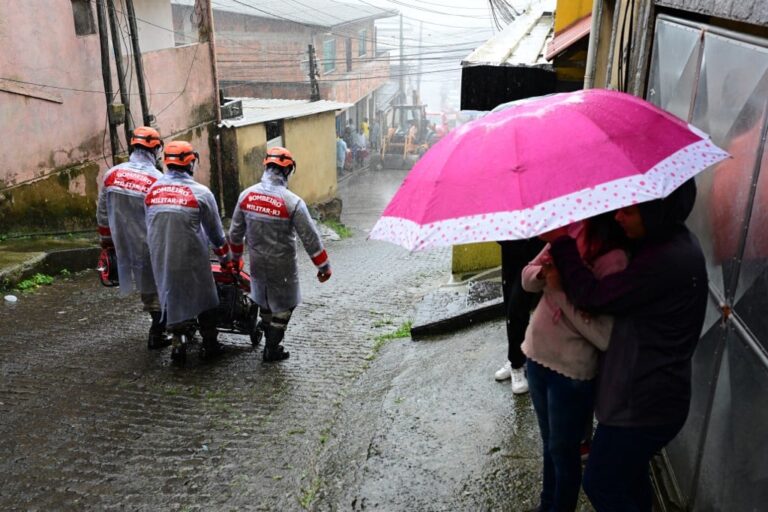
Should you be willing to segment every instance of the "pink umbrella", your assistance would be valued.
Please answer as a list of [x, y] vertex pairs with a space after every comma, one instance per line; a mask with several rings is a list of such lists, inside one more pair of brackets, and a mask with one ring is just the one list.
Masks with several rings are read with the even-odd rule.
[[588, 217], [640, 202], [665, 197], [685, 181], [729, 155], [709, 141], [706, 134], [640, 98], [615, 91], [590, 89], [511, 103], [508, 107], [456, 128], [431, 148], [414, 166], [370, 233], [370, 238], [393, 242], [412, 250], [474, 242], [529, 238]]

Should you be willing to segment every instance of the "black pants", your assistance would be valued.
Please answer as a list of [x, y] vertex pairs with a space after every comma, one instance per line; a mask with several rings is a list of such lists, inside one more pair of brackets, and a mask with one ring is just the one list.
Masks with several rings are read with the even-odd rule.
[[651, 512], [653, 495], [652, 485], [649, 476], [649, 466], [651, 458], [672, 440], [682, 428], [682, 423], [648, 427], [620, 427], [598, 424], [594, 438], [583, 480], [584, 491], [597, 512], [625, 511], [630, 512]]
[[544, 242], [538, 239], [528, 239], [530, 240], [508, 241], [499, 242], [502, 255], [501, 260], [502, 288], [505, 310], [508, 347], [508, 358], [513, 368], [518, 369], [523, 367], [526, 359], [520, 348], [522, 344], [528, 324], [531, 310], [535, 307], [540, 294], [527, 292], [523, 289], [521, 276], [522, 270], [541, 250], [544, 246]]

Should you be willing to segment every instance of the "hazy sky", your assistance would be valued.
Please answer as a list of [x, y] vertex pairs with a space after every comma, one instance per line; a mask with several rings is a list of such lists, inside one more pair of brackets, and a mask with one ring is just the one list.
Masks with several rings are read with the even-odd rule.
[[[460, 88], [461, 67], [460, 62], [476, 48], [498, 31], [493, 21], [489, 0], [339, 0], [349, 4], [359, 3], [400, 11], [403, 15], [404, 63], [422, 72], [420, 83], [423, 102], [428, 104], [429, 110], [437, 110], [446, 99], [457, 108]], [[376, 21], [379, 49], [390, 49], [393, 60], [399, 58], [399, 16]], [[516, 0], [509, 2], [519, 8], [525, 6], [528, 0]], [[413, 87], [414, 76], [410, 76]]]

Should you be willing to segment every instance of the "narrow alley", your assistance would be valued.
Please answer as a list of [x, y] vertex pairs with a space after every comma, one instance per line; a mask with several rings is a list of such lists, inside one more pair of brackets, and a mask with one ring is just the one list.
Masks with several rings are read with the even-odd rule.
[[[304, 277], [305, 302], [296, 312], [285, 342], [293, 357], [281, 364], [265, 365], [245, 336], [223, 335], [231, 351], [216, 363], [200, 363], [194, 353], [184, 369], [170, 365], [168, 350], [147, 353], [145, 317], [134, 298], [120, 299], [114, 289], [102, 288], [93, 273], [85, 272], [29, 295], [16, 306], [0, 308], [2, 382], [0, 390], [2, 470], [0, 509], [262, 510], [478, 510], [515, 510], [535, 504], [539, 448], [534, 416], [527, 396], [513, 400], [508, 384], [498, 384], [490, 377], [504, 354], [503, 323], [496, 322], [434, 340], [416, 343], [404, 337], [384, 343], [382, 338], [412, 318], [414, 306], [424, 293], [447, 280], [450, 252], [441, 250], [411, 254], [394, 245], [366, 240], [366, 234], [404, 175], [401, 171], [358, 173], [342, 184], [343, 220], [353, 231], [353, 237], [328, 244], [335, 272], [327, 287]], [[305, 277], [311, 274], [309, 258], [300, 260]]]

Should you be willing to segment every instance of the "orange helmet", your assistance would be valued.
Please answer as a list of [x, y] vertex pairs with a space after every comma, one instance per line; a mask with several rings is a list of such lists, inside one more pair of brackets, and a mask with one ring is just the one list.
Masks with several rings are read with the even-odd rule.
[[164, 156], [164, 162], [166, 166], [187, 167], [199, 159], [199, 155], [190, 143], [185, 141], [172, 141], [165, 147]]
[[141, 126], [134, 129], [130, 140], [130, 145], [133, 146], [138, 145], [146, 148], [153, 149], [163, 144], [158, 131], [150, 127]]
[[285, 169], [287, 172], [291, 172], [295, 169], [296, 163], [291, 153], [286, 148], [280, 147], [273, 147], [268, 150], [263, 162], [265, 166], [269, 164], [274, 164]]

